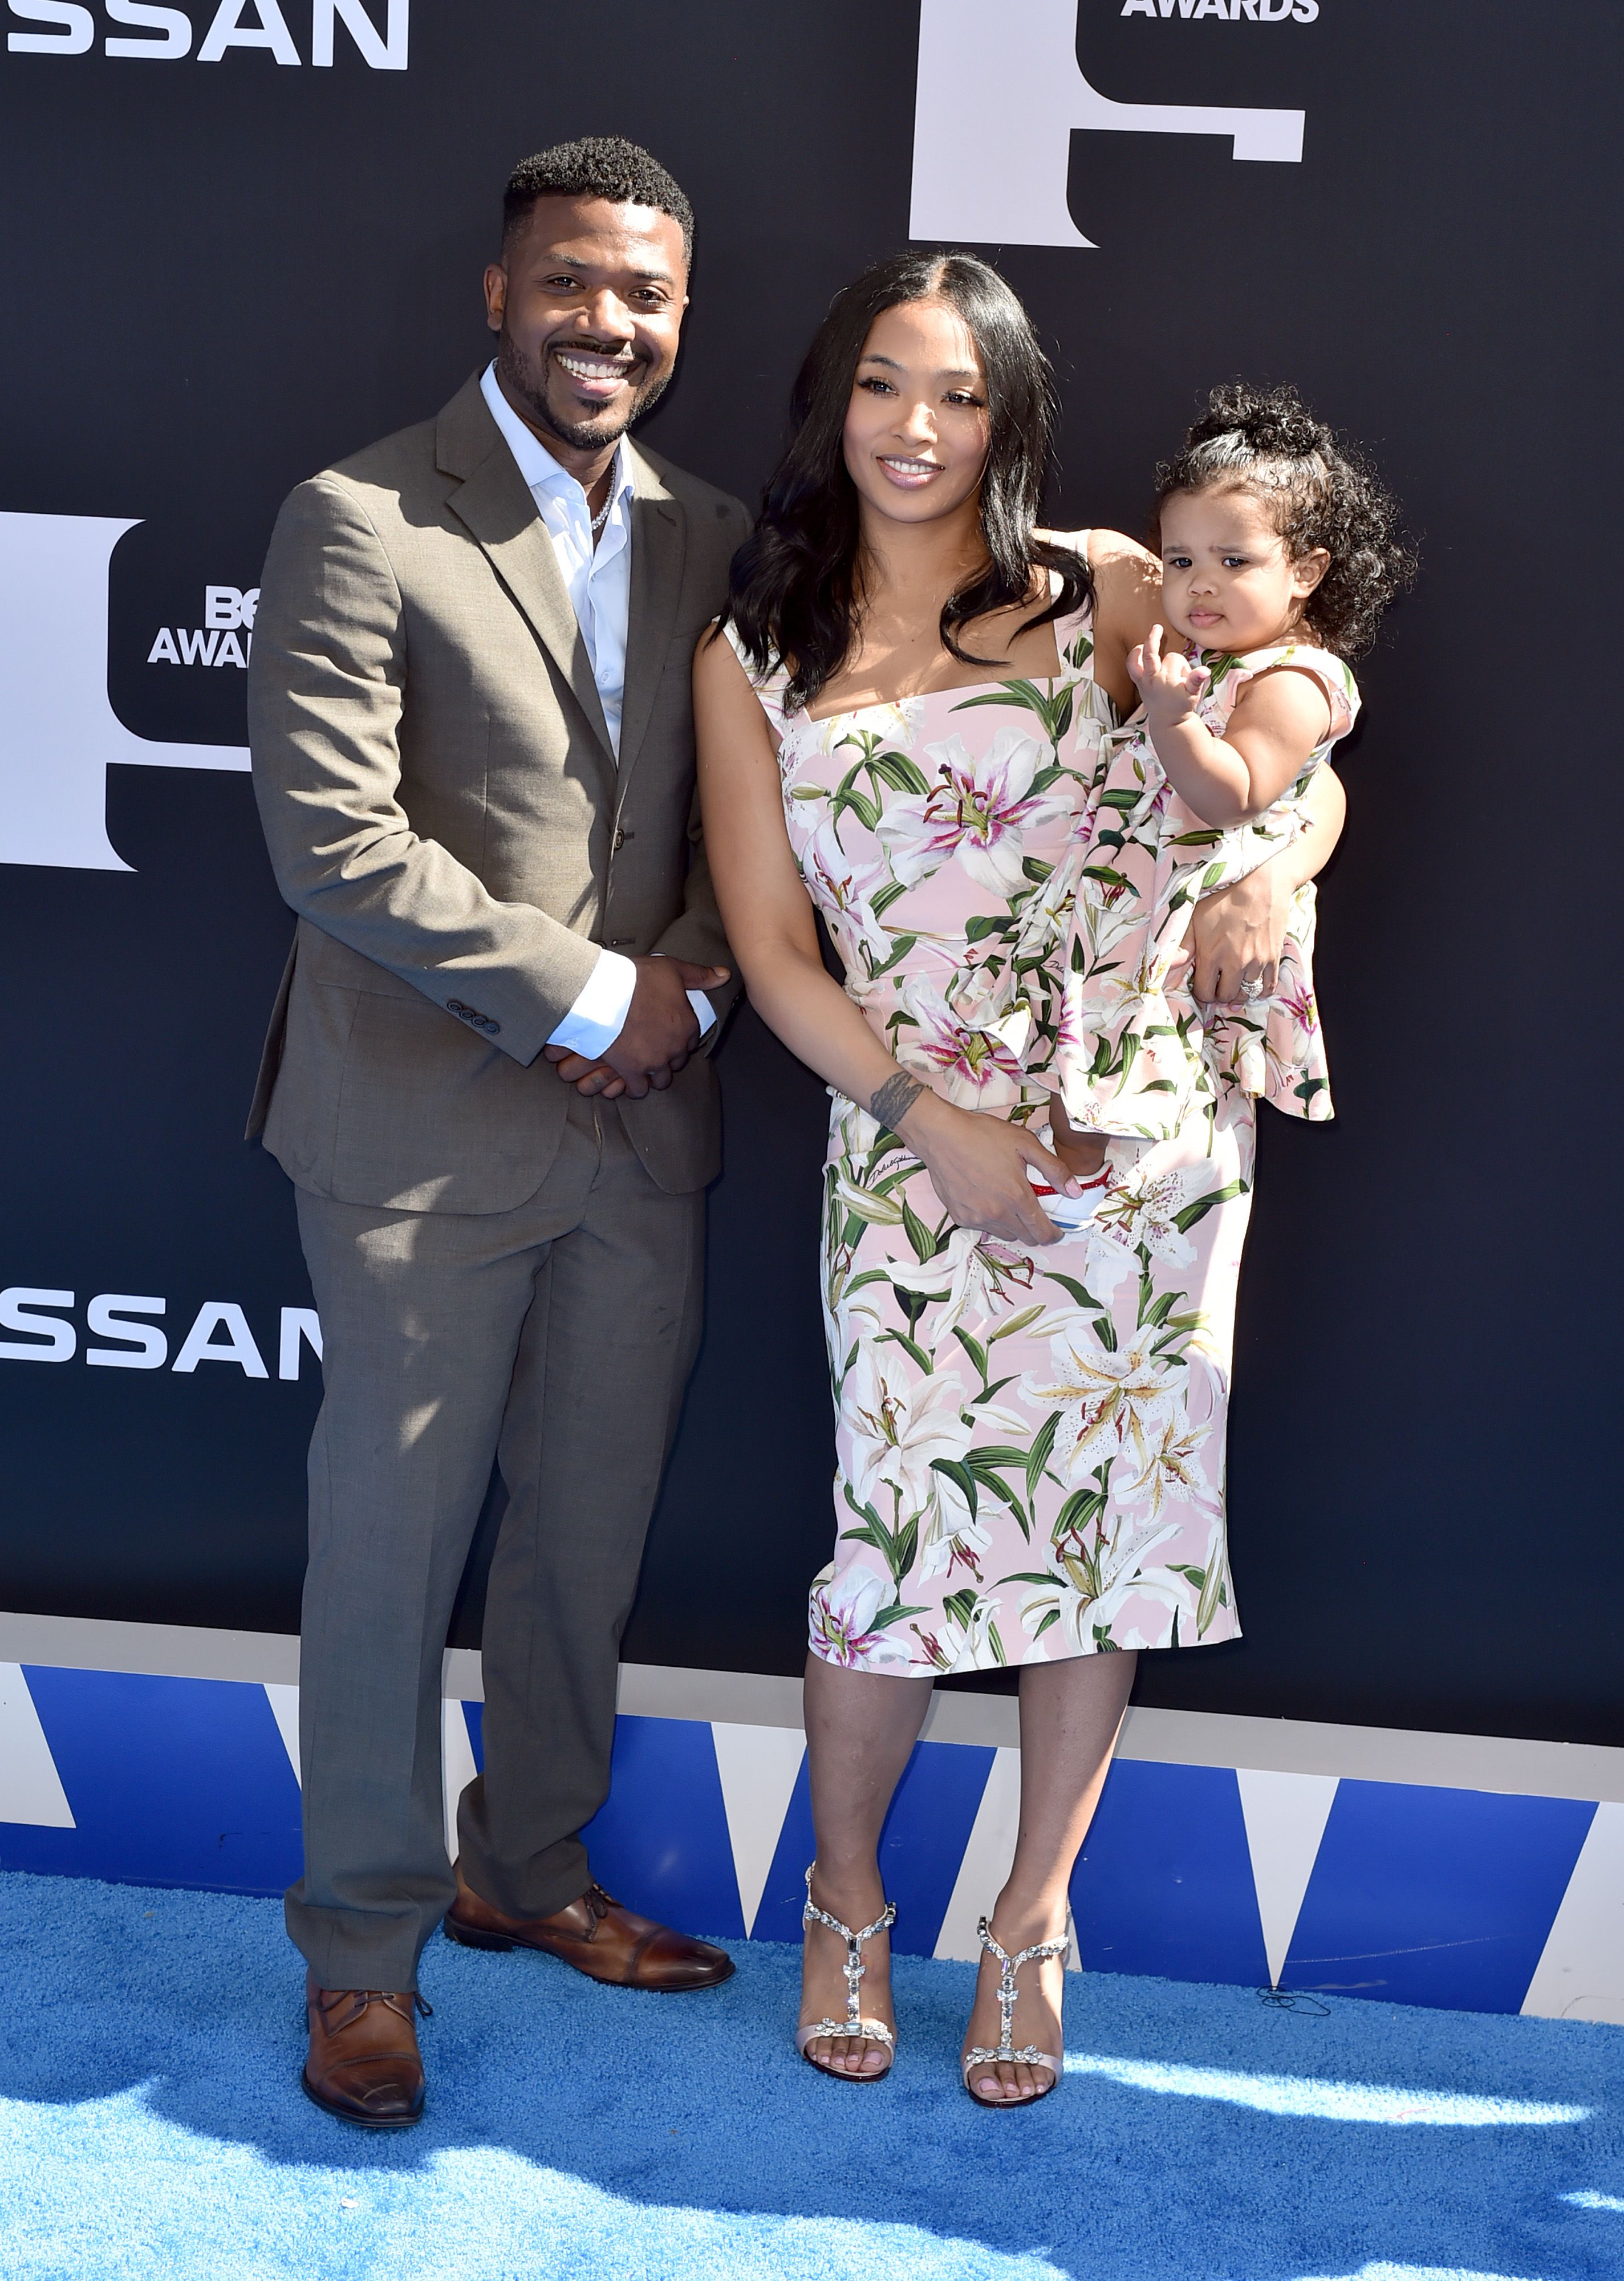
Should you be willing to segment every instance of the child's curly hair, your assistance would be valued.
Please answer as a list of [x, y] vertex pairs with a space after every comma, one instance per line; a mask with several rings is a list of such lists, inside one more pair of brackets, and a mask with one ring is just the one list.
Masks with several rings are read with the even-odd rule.
[[1351, 658], [1370, 648], [1384, 610], [1416, 577], [1417, 559], [1401, 533], [1398, 505], [1361, 453], [1315, 418], [1290, 385], [1264, 390], [1232, 381], [1211, 390], [1208, 412], [1190, 428], [1182, 451], [1156, 468], [1156, 513], [1174, 494], [1236, 487], [1256, 491], [1272, 506], [1279, 532], [1293, 559], [1323, 547], [1330, 555], [1329, 568], [1306, 605], [1313, 630], [1328, 649]]

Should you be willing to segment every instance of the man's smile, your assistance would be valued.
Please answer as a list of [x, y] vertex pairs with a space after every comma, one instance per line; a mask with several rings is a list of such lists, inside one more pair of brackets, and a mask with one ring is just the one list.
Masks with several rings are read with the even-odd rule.
[[622, 386], [633, 380], [642, 367], [642, 360], [631, 354], [614, 355], [598, 352], [554, 348], [551, 353], [579, 392], [598, 398], [608, 398]]

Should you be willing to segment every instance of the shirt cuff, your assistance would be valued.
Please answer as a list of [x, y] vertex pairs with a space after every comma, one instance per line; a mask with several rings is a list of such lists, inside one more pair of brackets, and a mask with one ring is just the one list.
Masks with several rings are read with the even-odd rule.
[[601, 1057], [623, 1028], [636, 987], [637, 970], [632, 959], [610, 950], [601, 949], [592, 972], [567, 1015], [546, 1041], [594, 1061]]
[[[612, 1046], [624, 1025], [635, 990], [637, 971], [633, 960], [603, 948], [590, 977], [569, 1011], [546, 1041], [596, 1061]], [[699, 1020], [701, 1038], [715, 1025], [716, 1014], [709, 1000], [702, 992], [690, 991], [686, 994]]]

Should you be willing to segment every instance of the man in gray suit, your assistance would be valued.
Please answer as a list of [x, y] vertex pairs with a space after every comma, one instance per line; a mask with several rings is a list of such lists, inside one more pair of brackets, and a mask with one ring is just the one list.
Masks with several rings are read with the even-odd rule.
[[[712, 1985], [732, 1969], [723, 1952], [633, 1915], [594, 1884], [578, 1833], [607, 1796], [619, 1643], [700, 1326], [704, 1188], [720, 1169], [716, 1082], [700, 1040], [728, 998], [723, 943], [695, 819], [689, 663], [749, 522], [740, 504], [632, 446], [624, 432], [669, 379], [686, 300], [692, 213], [677, 183], [636, 145], [602, 137], [541, 152], [509, 182], [501, 258], [484, 274], [497, 359], [440, 413], [298, 486], [282, 510], [265, 568], [249, 690], [254, 780], [277, 883], [298, 917], [251, 1124], [290, 1177], [323, 1332], [325, 1398], [313, 1442], [300, 1688], [305, 1872], [287, 1896], [288, 1929], [308, 1961], [306, 2092], [329, 2111], [371, 2127], [402, 2127], [422, 2111], [416, 1963], [436, 1925], [478, 1947], [547, 1951], [599, 1979], [662, 1990]], [[444, 1848], [439, 1688], [447, 1621], [494, 1463], [507, 1493], [483, 1618], [485, 1773], [462, 1795], [455, 1872]]]

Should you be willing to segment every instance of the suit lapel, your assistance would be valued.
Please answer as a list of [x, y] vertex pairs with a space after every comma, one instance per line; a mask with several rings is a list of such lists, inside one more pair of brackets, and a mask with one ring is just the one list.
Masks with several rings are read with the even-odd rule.
[[650, 719], [675, 630], [685, 553], [685, 525], [683, 511], [650, 464], [633, 448], [630, 452], [633, 483], [630, 590], [626, 665], [619, 756], [622, 800]]
[[441, 415], [437, 434], [438, 464], [444, 472], [462, 477], [448, 499], [448, 506], [470, 532], [565, 679], [595, 739], [602, 763], [613, 776], [615, 758], [586, 648], [561, 577], [552, 541], [511, 452], [485, 406], [476, 381], [469, 383]]

